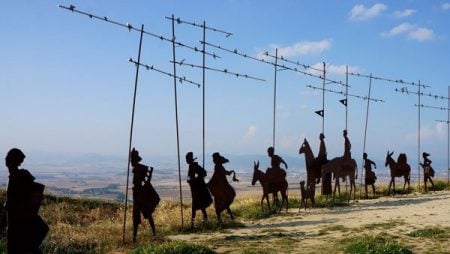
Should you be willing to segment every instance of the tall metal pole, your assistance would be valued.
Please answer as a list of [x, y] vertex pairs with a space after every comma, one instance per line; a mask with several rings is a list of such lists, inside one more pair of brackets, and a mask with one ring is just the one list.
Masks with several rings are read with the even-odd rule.
[[450, 185], [450, 161], [449, 157], [450, 153], [450, 86], [448, 86], [448, 111], [447, 128], [448, 132], [448, 136], [447, 141], [448, 141], [447, 148], [448, 152], [447, 153], [447, 165], [448, 179], [448, 183], [446, 184]]
[[[345, 106], [346, 110], [345, 127], [345, 128], [348, 132], [348, 64], [346, 67], [346, 98], [345, 96], [346, 104]], [[370, 94], [369, 97], [370, 99]]]
[[275, 52], [275, 56], [274, 75], [274, 88], [273, 107], [273, 143], [272, 147], [275, 148], [276, 122], [276, 100], [277, 82], [277, 72], [278, 64], [277, 66], [278, 60], [278, 50], [276, 47]]
[[206, 23], [204, 20], [203, 25], [203, 45], [202, 60], [203, 65], [202, 72], [203, 83], [202, 88], [202, 119], [203, 117], [202, 122], [203, 123], [202, 130], [202, 138], [203, 136], [202, 143], [202, 165], [204, 169], [205, 167], [205, 71], [206, 63], [205, 56], [206, 38], [205, 40], [206, 34]]
[[324, 112], [325, 104], [325, 91], [326, 69], [326, 64], [327, 63], [323, 62], [323, 85], [322, 106], [322, 132], [325, 136], [324, 126], [325, 110]]
[[177, 94], [177, 89], [176, 66], [175, 41], [176, 40], [175, 33], [175, 27], [174, 23], [175, 21], [173, 13], [172, 16], [172, 43], [173, 61], [174, 93], [175, 108], [176, 126], [177, 149], [177, 151], [178, 171], [179, 175], [179, 184], [180, 202], [181, 224], [182, 228], [184, 224], [183, 213], [183, 200], [182, 196], [181, 175], [180, 157], [179, 138], [179, 134], [178, 115]]
[[130, 157], [132, 142], [134, 123], [134, 117], [136, 100], [137, 90], [138, 80], [139, 74], [140, 60], [142, 44], [144, 28], [144, 24], [141, 25], [140, 38], [138, 52], [138, 57], [136, 66], [135, 79], [134, 90], [132, 107], [132, 111], [130, 128], [129, 145], [128, 151], [127, 172], [126, 184], [125, 197], [124, 217], [123, 226], [123, 243], [125, 243], [125, 238], [126, 220], [127, 216], [128, 198], [129, 181], [130, 165]]
[[419, 79], [418, 88], [418, 155], [417, 153], [418, 159], [418, 186], [419, 192], [421, 191], [420, 180], [420, 145], [421, 133], [420, 135], [421, 127], [421, 88], [420, 81]]
[[[366, 143], [367, 135], [369, 111], [370, 102], [371, 94], [372, 76], [372, 74], [370, 74], [369, 81], [369, 87], [367, 103], [366, 110], [365, 129], [364, 134], [363, 149], [363, 153], [367, 152], [366, 151]], [[361, 172], [361, 178], [360, 182], [362, 187], [364, 175], [364, 167], [363, 165]]]

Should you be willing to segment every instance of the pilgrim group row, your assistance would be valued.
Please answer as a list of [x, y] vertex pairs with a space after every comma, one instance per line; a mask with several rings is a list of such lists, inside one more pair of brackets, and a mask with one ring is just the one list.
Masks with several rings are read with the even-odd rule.
[[[26, 157], [20, 149], [14, 148], [6, 154], [5, 163], [9, 171], [9, 179], [7, 191], [7, 200], [5, 205], [7, 213], [7, 243], [8, 253], [39, 253], [39, 247], [46, 236], [49, 229], [47, 225], [38, 214], [39, 209], [44, 197], [43, 193], [45, 186], [34, 181], [35, 179], [27, 169], [18, 169]], [[208, 219], [206, 210], [213, 202], [218, 222], [221, 222], [221, 213], [226, 210], [232, 219], [235, 219], [230, 207], [236, 195], [235, 191], [226, 178], [232, 174], [232, 181], [238, 181], [234, 170], [226, 170], [224, 164], [230, 161], [217, 152], [211, 154], [214, 165], [214, 171], [210, 180], [206, 184], [205, 179], [207, 171], [197, 163], [193, 153], [189, 151], [185, 156], [188, 167], [187, 181], [190, 187], [192, 199], [192, 207], [191, 226], [193, 226], [198, 209], [202, 212], [204, 222]], [[141, 216], [148, 220], [153, 234], [156, 234], [155, 225], [152, 215], [160, 200], [159, 196], [151, 183], [153, 168], [140, 163], [142, 159], [138, 151], [133, 148], [130, 154], [130, 162], [133, 168], [133, 211], [132, 215], [133, 225], [133, 241], [136, 241], [138, 227], [141, 222]], [[276, 155], [273, 147], [269, 147], [267, 151], [271, 161], [270, 167], [266, 170], [265, 174], [269, 184], [275, 185], [281, 181], [285, 181], [287, 164], [280, 156]], [[372, 164], [376, 169], [376, 165], [364, 152], [363, 156], [366, 175], [366, 196], [367, 194], [367, 185], [374, 185], [376, 178], [375, 174], [372, 170]], [[320, 143], [318, 157], [313, 159], [321, 166], [328, 161], [324, 140], [325, 136], [320, 134]], [[343, 162], [351, 160], [351, 144], [347, 136], [347, 131], [343, 130], [344, 148]], [[423, 153], [424, 161], [421, 167], [434, 173], [427, 153]], [[285, 165], [285, 169], [280, 166]], [[325, 185], [325, 180], [321, 185]]]

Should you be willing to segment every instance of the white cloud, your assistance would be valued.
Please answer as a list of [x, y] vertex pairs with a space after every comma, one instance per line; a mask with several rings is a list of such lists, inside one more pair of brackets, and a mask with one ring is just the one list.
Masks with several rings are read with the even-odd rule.
[[409, 32], [415, 29], [415, 25], [413, 25], [409, 23], [406, 22], [392, 28], [389, 32], [383, 32], [382, 35], [385, 36], [393, 36], [401, 34], [408, 32]]
[[[420, 132], [421, 137], [421, 141], [428, 141], [441, 140], [446, 137], [447, 133], [447, 125], [448, 124], [439, 122], [440, 123], [436, 123], [436, 125], [432, 127], [428, 126], [422, 126]], [[405, 136], [406, 140], [412, 143], [417, 142], [417, 131], [413, 132], [415, 133], [410, 133]]]
[[441, 6], [441, 8], [445, 11], [446, 11], [450, 10], [450, 3], [443, 3]]
[[394, 13], [394, 17], [399, 18], [403, 18], [408, 17], [412, 15], [416, 12], [417, 12], [417, 10], [411, 9], [406, 9], [402, 11], [395, 11]]
[[410, 38], [419, 41], [424, 41], [431, 40], [434, 38], [434, 34], [433, 30], [426, 28], [417, 28], [409, 33], [408, 36]]
[[[332, 44], [331, 40], [325, 39], [320, 41], [303, 41], [297, 42], [290, 46], [285, 46], [285, 47], [278, 45], [274, 44], [270, 45], [272, 53], [277, 47], [278, 51], [278, 55], [287, 58], [306, 55], [311, 54], [319, 54], [331, 48]], [[258, 52], [257, 57], [262, 59], [269, 60], [265, 54], [265, 52]]]
[[[346, 71], [346, 67], [347, 65], [342, 65], [326, 64], [326, 73], [328, 74], [332, 74], [345, 75]], [[317, 71], [319, 70], [323, 70], [323, 63], [317, 63], [311, 66], [312, 68], [307, 70], [312, 74], [317, 75], [321, 75], [323, 71]], [[348, 71], [353, 73], [357, 73], [361, 72], [361, 68], [357, 66], [352, 66], [348, 66]], [[318, 70], [313, 70], [316, 69]]]
[[369, 8], [367, 8], [363, 5], [355, 5], [350, 12], [350, 19], [355, 20], [365, 20], [376, 17], [377, 16], [383, 11], [387, 9], [387, 6], [383, 4], [379, 3], [376, 4]]
[[426, 28], [420, 27], [416, 27], [418, 26], [405, 22], [393, 28], [390, 31], [381, 33], [382, 36], [388, 37], [402, 35], [406, 35], [407, 38], [415, 40], [420, 42], [434, 39], [435, 35], [433, 30]]
[[256, 126], [252, 125], [250, 126], [249, 126], [247, 130], [242, 139], [242, 141], [246, 143], [250, 141], [255, 135], [257, 130]]

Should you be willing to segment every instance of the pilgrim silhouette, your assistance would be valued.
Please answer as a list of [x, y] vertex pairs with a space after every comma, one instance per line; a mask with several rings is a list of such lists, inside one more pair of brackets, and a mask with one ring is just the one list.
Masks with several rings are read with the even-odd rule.
[[372, 171], [372, 166], [373, 164], [376, 169], [376, 164], [372, 160], [368, 159], [368, 155], [367, 153], [363, 153], [364, 166], [365, 172], [365, 197], [368, 198], [368, 185], [370, 185], [372, 186], [373, 196], [375, 196], [375, 186], [374, 184], [377, 178], [375, 172]]
[[203, 218], [204, 222], [207, 222], [207, 216], [206, 209], [212, 202], [212, 198], [208, 189], [205, 183], [204, 178], [206, 177], [207, 173], [204, 168], [199, 165], [195, 160], [194, 156], [192, 152], [188, 152], [185, 157], [186, 159], [186, 163], [189, 164], [188, 173], [188, 177], [187, 181], [190, 185], [192, 200], [192, 210], [191, 225], [193, 228], [197, 210], [201, 210], [203, 214]]
[[18, 168], [23, 163], [25, 156], [23, 152], [17, 148], [13, 148], [6, 154], [5, 163], [9, 171], [9, 179], [7, 191], [7, 199], [6, 203], [7, 215], [7, 245], [8, 253], [42, 253], [39, 247], [46, 236], [49, 229], [47, 225], [38, 214], [39, 209], [44, 198], [43, 193], [45, 186], [34, 181], [35, 179], [28, 170]]
[[347, 130], [345, 130], [343, 131], [344, 143], [344, 156], [343, 156], [345, 160], [350, 160], [351, 158], [351, 144], [349, 139], [348, 138], [347, 133], [348, 135]]
[[219, 224], [221, 221], [221, 215], [222, 211], [227, 210], [231, 218], [231, 219], [235, 219], [231, 211], [230, 206], [234, 200], [236, 193], [232, 186], [228, 182], [226, 176], [233, 174], [233, 181], [239, 181], [235, 176], [235, 171], [233, 170], [229, 171], [224, 168], [223, 164], [227, 163], [230, 161], [222, 156], [217, 152], [212, 155], [214, 165], [214, 172], [212, 177], [207, 185], [211, 193], [214, 197], [214, 201], [215, 209], [217, 217]]
[[275, 151], [273, 147], [269, 147], [267, 150], [268, 155], [271, 159], [271, 167], [266, 170], [266, 174], [270, 185], [276, 184], [284, 181], [286, 176], [286, 170], [281, 168], [279, 164], [284, 164], [287, 170], [288, 166], [284, 160], [279, 156], [273, 153], [275, 152]]
[[[322, 165], [328, 163], [326, 147], [324, 139], [325, 139], [325, 135], [322, 133], [320, 133], [319, 138], [320, 139], [319, 152], [317, 157], [316, 160], [319, 165], [319, 172], [320, 170]], [[328, 173], [323, 176], [322, 183], [322, 195], [331, 195], [332, 193], [332, 173]], [[320, 177], [319, 180], [320, 182]]]
[[424, 187], [426, 192], [427, 190], [427, 182], [430, 181], [434, 191], [435, 188], [434, 185], [432, 178], [435, 174], [435, 172], [431, 165], [432, 161], [427, 157], [431, 155], [423, 151], [423, 156], [424, 162], [419, 164], [422, 166], [422, 167], [424, 171]]
[[133, 237], [133, 242], [136, 242], [136, 239], [138, 227], [141, 222], [141, 213], [149, 222], [153, 235], [156, 235], [155, 224], [152, 215], [160, 200], [159, 196], [151, 184], [151, 180], [153, 171], [153, 167], [149, 167], [145, 165], [138, 163], [143, 159], [139, 156], [139, 152], [133, 148], [130, 154], [130, 161], [133, 168]]

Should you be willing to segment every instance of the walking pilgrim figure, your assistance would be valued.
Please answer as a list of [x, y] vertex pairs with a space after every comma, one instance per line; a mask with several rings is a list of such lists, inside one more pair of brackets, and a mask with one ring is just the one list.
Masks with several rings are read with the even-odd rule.
[[424, 187], [426, 192], [427, 190], [427, 182], [430, 181], [434, 191], [435, 189], [434, 184], [432, 178], [435, 174], [435, 172], [431, 165], [432, 161], [427, 157], [431, 155], [423, 151], [423, 156], [424, 162], [419, 164], [422, 166], [422, 167], [424, 171]]
[[365, 197], [368, 198], [368, 185], [371, 185], [372, 187], [373, 195], [375, 198], [375, 187], [374, 183], [376, 182], [377, 178], [375, 172], [372, 171], [372, 166], [373, 164], [375, 169], [376, 167], [376, 163], [369, 159], [368, 160], [368, 155], [367, 153], [363, 153], [364, 166], [365, 172]]
[[[274, 153], [275, 151], [273, 147], [269, 147], [267, 150], [268, 156], [270, 157], [271, 161], [271, 167], [270, 167], [266, 170], [266, 174], [268, 178], [269, 182], [269, 185], [273, 185], [279, 183], [279, 182], [283, 182], [286, 176], [286, 171], [288, 168], [288, 166], [284, 160], [279, 156]], [[286, 169], [286, 170], [281, 168], [279, 164], [284, 164]]]
[[9, 179], [7, 191], [6, 209], [7, 211], [7, 247], [8, 253], [42, 253], [39, 247], [46, 236], [48, 232], [49, 228], [39, 215], [38, 212], [44, 197], [43, 194], [45, 186], [34, 181], [35, 179], [28, 170], [18, 168], [23, 163], [25, 156], [23, 152], [17, 148], [13, 148], [6, 154], [5, 163], [9, 171]]
[[218, 222], [221, 223], [221, 214], [225, 209], [229, 214], [231, 219], [234, 219], [230, 206], [234, 200], [236, 193], [232, 186], [229, 183], [226, 176], [233, 174], [233, 181], [237, 182], [240, 181], [236, 178], [234, 170], [229, 171], [224, 168], [223, 164], [227, 163], [230, 161], [222, 156], [217, 152], [212, 155], [214, 166], [214, 172], [212, 177], [207, 185], [209, 189], [214, 197], [214, 204]]
[[[322, 133], [320, 133], [319, 138], [320, 139], [319, 152], [317, 157], [316, 160], [319, 165], [318, 169], [321, 170], [321, 166], [327, 163], [328, 162], [327, 155], [326, 147], [324, 139], [325, 139], [325, 135]], [[321, 192], [322, 190], [322, 195], [331, 195], [332, 193], [332, 173], [329, 173], [325, 174], [322, 180], [322, 187]], [[318, 178], [317, 183], [321, 180]]]
[[187, 181], [189, 185], [191, 190], [192, 202], [192, 208], [191, 227], [195, 226], [194, 225], [197, 210], [201, 210], [203, 215], [203, 221], [206, 223], [208, 219], [206, 211], [206, 208], [210, 206], [212, 202], [212, 198], [204, 179], [206, 177], [207, 173], [204, 168], [199, 165], [195, 160], [197, 159], [193, 154], [192, 152], [188, 152], [185, 157], [186, 158], [186, 162], [189, 166], [188, 171]]
[[[345, 130], [343, 131], [344, 143], [344, 150], [343, 161], [343, 165], [346, 166], [350, 164], [351, 162], [351, 143], [349, 139], [347, 133], [348, 135], [347, 130]], [[345, 182], [345, 177], [344, 178], [343, 176], [342, 181]]]
[[130, 154], [130, 162], [133, 168], [133, 215], [132, 213], [133, 221], [133, 242], [136, 242], [136, 239], [138, 227], [141, 222], [141, 213], [145, 219], [148, 219], [153, 235], [156, 235], [155, 224], [152, 215], [155, 209], [160, 201], [160, 197], [152, 186], [151, 181], [153, 171], [153, 167], [149, 167], [145, 165], [138, 163], [143, 159], [139, 156], [139, 152], [133, 148]]

